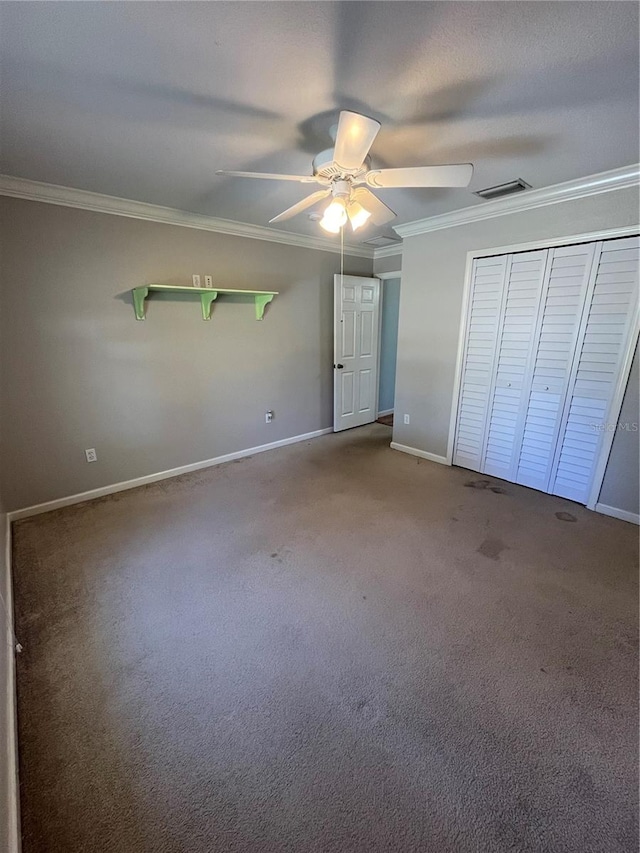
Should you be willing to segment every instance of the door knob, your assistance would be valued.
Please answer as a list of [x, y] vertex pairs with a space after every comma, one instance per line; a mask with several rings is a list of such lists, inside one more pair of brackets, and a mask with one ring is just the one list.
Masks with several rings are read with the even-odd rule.
[[334, 364], [334, 368], [341, 369], [345, 368], [344, 367], [344, 365], [339, 363], [338, 364]]

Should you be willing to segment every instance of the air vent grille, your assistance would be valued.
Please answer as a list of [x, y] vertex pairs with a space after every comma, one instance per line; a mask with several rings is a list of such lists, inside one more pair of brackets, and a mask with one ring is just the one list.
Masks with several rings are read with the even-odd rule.
[[368, 245], [371, 245], [377, 247], [388, 246], [386, 245], [396, 244], [400, 245], [401, 241], [393, 238], [382, 235], [375, 237], [373, 237], [363, 242]]
[[523, 179], [519, 178], [510, 182], [476, 191], [474, 194], [483, 199], [490, 200], [521, 192], [532, 187], [526, 182]]

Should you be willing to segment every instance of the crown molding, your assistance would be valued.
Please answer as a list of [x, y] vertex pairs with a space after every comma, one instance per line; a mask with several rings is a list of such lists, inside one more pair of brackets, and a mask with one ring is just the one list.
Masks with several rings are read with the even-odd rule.
[[538, 189], [527, 190], [514, 196], [485, 202], [469, 207], [395, 226], [394, 230], [403, 238], [498, 217], [506, 214], [522, 212], [562, 202], [571, 201], [612, 191], [635, 187], [640, 184], [640, 165], [636, 164]]
[[[329, 239], [279, 231], [263, 226], [244, 223], [118, 197], [7, 175], [0, 175], [0, 195], [178, 226], [283, 244], [301, 248], [340, 253], [340, 244]], [[640, 166], [636, 164], [569, 181], [544, 188], [529, 190], [521, 194], [488, 202], [395, 226], [396, 233], [403, 238], [475, 222], [622, 189], [636, 187], [640, 184]], [[402, 243], [374, 249], [363, 245], [345, 244], [345, 253], [352, 256], [377, 259], [402, 254]]]
[[402, 242], [398, 240], [395, 244], [377, 248], [375, 247], [373, 256], [375, 260], [382, 258], [393, 256], [402, 256]]
[[[275, 230], [267, 227], [218, 218], [181, 210], [59, 185], [51, 184], [8, 175], [0, 175], [0, 195], [143, 220], [283, 244], [301, 248], [340, 253], [340, 244], [331, 240]], [[375, 253], [371, 247], [344, 243], [345, 254], [372, 259]]]

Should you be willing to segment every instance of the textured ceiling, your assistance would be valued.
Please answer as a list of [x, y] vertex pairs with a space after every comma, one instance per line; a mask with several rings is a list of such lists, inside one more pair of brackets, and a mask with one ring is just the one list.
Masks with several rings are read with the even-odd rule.
[[[328, 131], [342, 107], [377, 117], [384, 125], [372, 149], [374, 167], [473, 161], [476, 169], [470, 190], [381, 190], [378, 195], [399, 214], [396, 224], [483, 202], [469, 191], [521, 177], [537, 188], [638, 161], [638, 5], [633, 2], [270, 2], [95, 2], [1, 3], [2, 93], [0, 172], [262, 225], [314, 187], [215, 177], [216, 168], [310, 173], [313, 154], [331, 144]], [[319, 227], [304, 214], [275, 228], [319, 235]], [[361, 239], [391, 231], [368, 228]]]

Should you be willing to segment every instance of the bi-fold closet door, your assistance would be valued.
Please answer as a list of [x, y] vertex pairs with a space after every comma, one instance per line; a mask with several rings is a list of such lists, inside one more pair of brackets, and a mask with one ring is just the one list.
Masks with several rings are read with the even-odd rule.
[[457, 465], [587, 503], [605, 423], [630, 334], [638, 293], [639, 241], [637, 237], [477, 259], [473, 268], [453, 462]]

